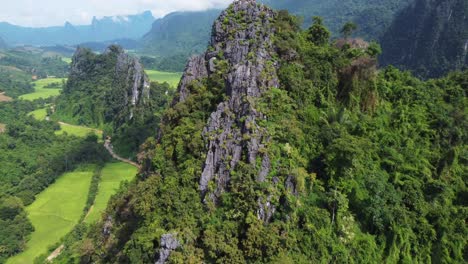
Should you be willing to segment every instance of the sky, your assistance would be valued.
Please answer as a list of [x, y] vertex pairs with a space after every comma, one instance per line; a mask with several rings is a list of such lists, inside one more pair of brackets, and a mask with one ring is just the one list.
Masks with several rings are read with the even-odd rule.
[[67, 21], [75, 25], [83, 25], [90, 24], [93, 16], [100, 17], [107, 16], [137, 14], [147, 10], [152, 11], [155, 17], [161, 17], [171, 12], [176, 11], [203, 10], [211, 8], [221, 8], [226, 6], [233, 0], [0, 0], [0, 22], [8, 22], [12, 24], [24, 26], [38, 27], [62, 25]]

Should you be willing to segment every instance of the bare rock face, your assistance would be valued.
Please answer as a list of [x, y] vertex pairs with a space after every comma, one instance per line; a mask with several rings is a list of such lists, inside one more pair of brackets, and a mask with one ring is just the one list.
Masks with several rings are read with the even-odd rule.
[[194, 56], [190, 58], [179, 84], [178, 91], [178, 97], [175, 98], [173, 104], [180, 103], [185, 101], [189, 94], [189, 90], [187, 88], [191, 82], [195, 80], [204, 78], [208, 76], [208, 72], [206, 66], [206, 62], [203, 56]]
[[[204, 132], [204, 138], [208, 142], [207, 147], [208, 151], [199, 186], [201, 192], [209, 199], [216, 203], [220, 195], [225, 191], [230, 179], [231, 170], [235, 168], [241, 160], [244, 154], [247, 158], [246, 162], [253, 165], [260, 159], [262, 164], [257, 177], [257, 181], [265, 181], [271, 167], [268, 155], [260, 152], [264, 145], [269, 140], [265, 130], [258, 125], [258, 121], [267, 118], [255, 108], [255, 102], [262, 94], [270, 88], [280, 86], [276, 72], [277, 68], [272, 62], [274, 54], [271, 37], [274, 32], [274, 28], [270, 21], [276, 15], [272, 10], [251, 0], [235, 1], [228, 10], [223, 12], [218, 20], [214, 23], [211, 44], [213, 51], [206, 53], [205, 57], [209, 64], [209, 70], [213, 72], [213, 60], [223, 59], [227, 61], [230, 69], [227, 75], [226, 84], [227, 95], [229, 99], [219, 104], [216, 112], [212, 113]], [[267, 216], [270, 212], [264, 205], [267, 201], [259, 202]], [[216, 182], [214, 190], [209, 190], [210, 181]], [[216, 54], [224, 54], [224, 58], [218, 58]], [[266, 216], [262, 219], [268, 220], [270, 218]]]
[[155, 264], [165, 264], [168, 259], [172, 251], [176, 250], [180, 245], [180, 244], [176, 237], [176, 234], [163, 234], [161, 238], [161, 247], [159, 251], [159, 257]]
[[[279, 81], [277, 75], [278, 64], [274, 62], [275, 52], [272, 37], [275, 31], [273, 23], [276, 13], [264, 5], [257, 4], [255, 0], [237, 0], [216, 20], [213, 26], [211, 41], [208, 51], [202, 56], [197, 56], [190, 59], [178, 88], [178, 95], [172, 104], [183, 103], [190, 94], [190, 82], [204, 79], [220, 72], [219, 65], [227, 65], [227, 72], [223, 72], [225, 87], [226, 99], [217, 105], [216, 111], [212, 112], [203, 133], [203, 137], [206, 143], [206, 157], [199, 183], [199, 189], [205, 203], [217, 203], [220, 197], [227, 189], [231, 180], [231, 174], [241, 161], [254, 167], [258, 172], [257, 181], [262, 182], [267, 181], [268, 175], [271, 169], [271, 162], [265, 148], [270, 139], [265, 128], [259, 126], [259, 121], [267, 118], [264, 114], [257, 110], [256, 103], [265, 92], [274, 87], [279, 87]], [[258, 218], [266, 222], [270, 220], [275, 210], [270, 197], [258, 199], [259, 208], [257, 212]]]

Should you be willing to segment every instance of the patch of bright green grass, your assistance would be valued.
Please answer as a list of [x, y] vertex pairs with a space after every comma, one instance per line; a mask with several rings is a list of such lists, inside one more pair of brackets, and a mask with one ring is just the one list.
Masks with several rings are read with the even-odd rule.
[[72, 62], [72, 59], [67, 57], [62, 57], [62, 61], [63, 61], [69, 64]]
[[146, 72], [151, 81], [158, 82], [162, 82], [160, 83], [166, 82], [172, 86], [172, 87], [176, 87], [178, 84], [180, 80], [182, 75], [181, 73], [173, 72], [165, 72], [153, 70], [147, 70], [144, 72]]
[[137, 173], [137, 168], [126, 163], [119, 162], [117, 163], [110, 163], [106, 164], [101, 173], [101, 180], [98, 188], [98, 192], [94, 204], [91, 209], [84, 222], [87, 223], [93, 223], [99, 220], [102, 214], [105, 210], [107, 206], [109, 200], [111, 196], [115, 194], [119, 188], [121, 183], [125, 181], [130, 181], [134, 179]]
[[31, 112], [27, 115], [29, 115], [33, 117], [37, 120], [41, 121], [46, 119], [47, 115], [47, 111], [46, 108], [42, 108], [44, 109], [39, 109]]
[[59, 78], [45, 78], [47, 79], [43, 79], [33, 82], [34, 87], [35, 91], [34, 93], [26, 94], [19, 97], [20, 99], [32, 101], [40, 98], [44, 98], [45, 99], [51, 97], [58, 96], [60, 93], [61, 89], [55, 88], [45, 88], [45, 85], [46, 86], [53, 83], [63, 83], [61, 82], [67, 79]]
[[89, 189], [95, 166], [85, 166], [74, 171], [63, 175], [53, 184], [37, 196], [35, 202], [25, 209], [35, 229], [30, 238], [26, 246], [26, 250], [20, 254], [8, 260], [7, 263], [12, 264], [27, 264], [34, 263], [35, 258], [47, 252], [48, 247], [58, 242], [63, 237], [72, 230], [79, 221], [86, 203]]
[[77, 126], [68, 124], [60, 123], [61, 130], [57, 131], [56, 132], [57, 135], [61, 135], [65, 133], [79, 137], [86, 137], [88, 134], [93, 133], [97, 135], [100, 140], [102, 137], [103, 132], [99, 130], [87, 127], [81, 126]]

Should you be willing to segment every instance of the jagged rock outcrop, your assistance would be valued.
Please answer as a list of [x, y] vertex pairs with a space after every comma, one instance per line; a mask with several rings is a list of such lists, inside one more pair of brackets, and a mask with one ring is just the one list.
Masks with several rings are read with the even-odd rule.
[[[258, 121], [266, 118], [264, 114], [256, 109], [256, 101], [266, 91], [270, 88], [280, 86], [276, 72], [278, 65], [272, 62], [275, 55], [272, 37], [275, 28], [271, 22], [275, 16], [275, 12], [253, 0], [241, 0], [235, 2], [225, 11], [219, 17], [214, 24], [211, 40], [210, 49], [202, 56], [193, 57], [188, 64], [178, 90], [179, 95], [174, 103], [182, 103], [189, 94], [188, 85], [194, 80], [203, 78], [214, 74], [221, 60], [228, 64], [228, 69], [225, 75], [225, 82], [227, 99], [218, 105], [216, 111], [212, 113], [202, 135], [206, 142], [207, 153], [199, 183], [199, 190], [203, 194], [205, 202], [212, 202], [216, 203], [221, 194], [225, 191], [230, 181], [232, 171], [239, 163], [245, 153], [247, 163], [255, 166], [258, 158], [262, 161], [258, 169], [257, 180], [261, 182], [266, 180], [271, 167], [270, 159], [266, 153], [260, 153], [269, 139], [265, 129], [258, 125]], [[274, 209], [269, 200], [259, 201], [258, 217], [268, 222]], [[215, 189], [208, 187], [213, 180]]]
[[[211, 200], [215, 202], [225, 189], [230, 180], [231, 169], [235, 168], [241, 159], [243, 152], [247, 155], [249, 164], [255, 164], [258, 157], [262, 160], [257, 180], [264, 181], [270, 169], [269, 155], [258, 153], [268, 139], [263, 127], [258, 126], [258, 121], [267, 118], [255, 108], [255, 99], [260, 97], [269, 88], [279, 86], [275, 65], [270, 64], [274, 55], [271, 38], [274, 29], [269, 20], [276, 15], [272, 10], [251, 0], [236, 1], [229, 9], [222, 13], [220, 17], [214, 24], [211, 45], [215, 50], [206, 54], [206, 60], [211, 62], [215, 59], [214, 54], [224, 53], [224, 58], [230, 66], [226, 81], [226, 88], [229, 99], [219, 104], [216, 111], [211, 116], [203, 134], [208, 143], [207, 147], [208, 151], [200, 181], [200, 189]], [[208, 184], [213, 180], [216, 184], [215, 190], [208, 190]], [[242, 18], [234, 19], [229, 17], [231, 13], [241, 14]], [[213, 67], [210, 62], [209, 69]]]
[[160, 243], [161, 247], [159, 251], [159, 257], [155, 264], [165, 264], [168, 259], [172, 251], [176, 250], [180, 245], [180, 244], [176, 237], [176, 234], [165, 234], [163, 235], [162, 235]]
[[57, 110], [60, 114], [79, 119], [77, 122], [88, 125], [99, 125], [112, 123], [114, 127], [118, 127], [126, 122], [130, 121], [148, 105], [150, 97], [150, 82], [144, 71], [143, 67], [137, 59], [125, 53], [121, 47], [113, 45], [108, 48], [103, 54], [95, 54], [89, 50], [84, 48], [78, 48], [72, 60], [70, 75], [62, 96], [57, 99]]

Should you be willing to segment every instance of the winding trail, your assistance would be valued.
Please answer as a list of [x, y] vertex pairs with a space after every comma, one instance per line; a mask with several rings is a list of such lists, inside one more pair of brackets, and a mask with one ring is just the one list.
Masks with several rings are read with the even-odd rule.
[[[110, 153], [113, 158], [125, 163], [129, 164], [139, 169], [142, 167], [138, 164], [128, 159], [121, 157], [114, 152], [112, 144], [110, 139], [106, 139], [104, 145], [104, 146], [109, 153]], [[98, 134], [102, 135], [103, 133], [103, 131], [98, 129], [95, 129], [87, 127], [74, 125], [59, 121], [58, 124], [73, 127], [84, 128], [88, 128], [97, 133]]]
[[113, 151], [113, 147], [110, 140], [108, 139], [107, 138], [104, 144], [105, 149], [106, 148], [113, 158], [123, 162], [131, 165], [139, 169], [141, 169], [140, 165], [128, 159], [123, 158], [119, 156]]

